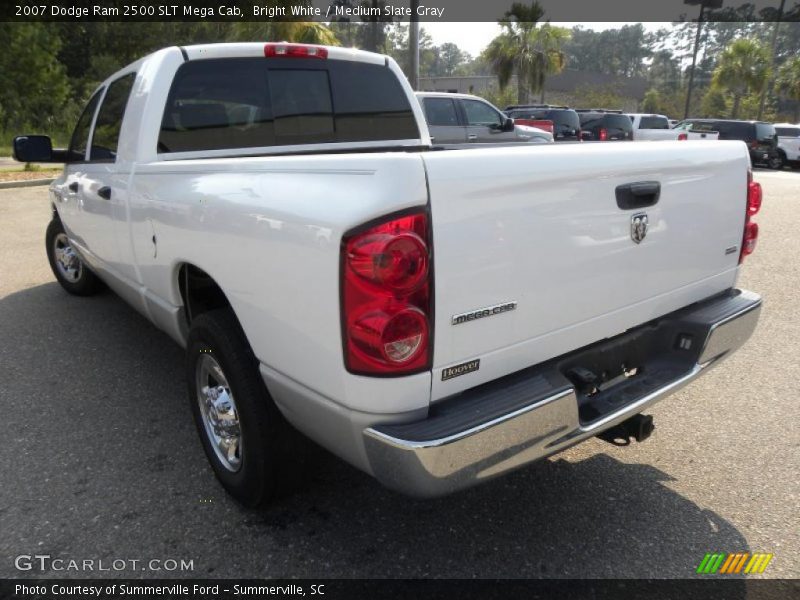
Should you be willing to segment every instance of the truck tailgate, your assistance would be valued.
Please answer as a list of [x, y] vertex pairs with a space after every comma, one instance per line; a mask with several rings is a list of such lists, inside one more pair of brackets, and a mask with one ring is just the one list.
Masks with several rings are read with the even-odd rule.
[[[702, 142], [667, 142], [645, 148], [636, 144], [583, 144], [424, 153], [433, 224], [435, 280], [435, 332], [432, 401], [436, 400], [619, 333], [733, 286], [738, 272], [738, 260], [745, 215], [748, 155], [742, 142], [720, 142], [711, 146]], [[660, 186], [660, 199], [650, 207], [619, 208], [616, 188], [638, 182], [657, 182]], [[646, 234], [637, 244], [633, 219], [645, 212], [648, 222]], [[454, 371], [445, 369], [478, 359], [481, 364]]]

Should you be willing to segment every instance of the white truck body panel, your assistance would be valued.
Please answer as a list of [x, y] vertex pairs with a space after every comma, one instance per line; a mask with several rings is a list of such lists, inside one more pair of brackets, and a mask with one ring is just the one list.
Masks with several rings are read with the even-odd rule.
[[[166, 153], [158, 151], [159, 132], [172, 80], [186, 59], [262, 56], [264, 44], [224, 44], [160, 50], [116, 73], [103, 86], [127, 73], [137, 73], [122, 124], [115, 161], [70, 163], [51, 187], [53, 205], [69, 238], [85, 262], [126, 301], [183, 345], [188, 327], [178, 274], [187, 264], [206, 272], [224, 293], [240, 323], [274, 401], [289, 421], [324, 446], [366, 471], [374, 472], [363, 439], [368, 428], [381, 423], [402, 423], [424, 417], [440, 400], [623, 332], [734, 287], [745, 217], [748, 153], [741, 142], [721, 142], [713, 147], [691, 142], [643, 146], [624, 144], [537, 144], [464, 150], [433, 150], [423, 111], [397, 64], [388, 57], [330, 47], [328, 60], [347, 60], [385, 66], [397, 77], [419, 128], [419, 138], [360, 143], [339, 143]], [[345, 368], [340, 300], [343, 235], [354, 228], [401, 210], [416, 207], [430, 212], [433, 276], [432, 369], [406, 376], [387, 378], [354, 375]], [[614, 193], [619, 185], [654, 181], [661, 184], [659, 201], [641, 210], [622, 210]], [[452, 316], [512, 301], [516, 310], [455, 326]], [[480, 358], [480, 370], [444, 381], [443, 368]], [[646, 211], [650, 226], [644, 239], [632, 239], [632, 216]], [[110, 199], [99, 200], [102, 187], [110, 187]]]
[[[429, 154], [424, 157], [429, 180], [434, 229], [436, 269], [445, 275], [436, 281], [436, 330], [434, 373], [450, 365], [481, 357], [481, 371], [443, 382], [434, 377], [434, 400], [612, 335], [733, 286], [738, 270], [738, 252], [726, 254], [726, 249], [739, 246], [744, 219], [746, 173], [749, 159], [742, 143], [722, 141], [715, 149], [715, 160], [707, 161], [708, 146], [695, 141], [661, 145], [644, 160], [639, 147], [626, 144], [591, 144], [550, 147], [543, 153], [514, 148]], [[639, 245], [631, 242], [631, 213], [617, 208], [614, 189], [620, 184], [648, 180], [662, 181], [661, 200], [646, 211], [651, 222], [647, 238]], [[515, 311], [452, 327], [451, 316], [506, 302], [518, 302]], [[580, 177], [575, 177], [572, 160], [583, 164]]]

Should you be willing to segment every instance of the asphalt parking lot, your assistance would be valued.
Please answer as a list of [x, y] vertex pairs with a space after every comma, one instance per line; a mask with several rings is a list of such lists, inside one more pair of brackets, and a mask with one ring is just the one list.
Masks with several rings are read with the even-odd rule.
[[43, 237], [49, 214], [44, 187], [0, 190], [0, 358], [3, 447], [0, 464], [0, 577], [42, 576], [41, 571], [19, 572], [13, 558], [23, 554], [45, 554], [70, 560], [192, 560], [193, 571], [45, 572], [44, 576], [373, 577], [691, 577], [706, 551], [775, 553], [764, 577], [800, 578], [800, 428], [797, 424], [800, 341], [800, 172], [756, 172], [765, 189], [757, 252], [746, 261], [740, 285], [764, 295], [761, 324], [749, 343], [723, 365], [653, 409], [657, 431], [647, 442], [620, 449], [595, 439], [510, 476], [445, 499], [414, 501], [386, 490], [367, 476], [321, 451], [302, 488], [269, 509], [249, 512], [230, 500], [215, 481], [194, 431], [185, 390], [181, 349], [110, 292], [88, 299], [67, 296], [55, 283], [45, 259]]

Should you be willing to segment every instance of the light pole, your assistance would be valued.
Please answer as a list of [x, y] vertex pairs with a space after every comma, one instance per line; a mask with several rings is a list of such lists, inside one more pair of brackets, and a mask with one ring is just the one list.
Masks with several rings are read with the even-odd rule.
[[702, 27], [705, 9], [708, 8], [719, 8], [723, 5], [723, 0], [684, 0], [684, 4], [691, 5], [700, 5], [700, 12], [698, 20], [694, 45], [693, 52], [692, 62], [690, 70], [684, 115], [684, 119], [688, 118], [694, 82], [694, 74]]
[[418, 90], [419, 86], [419, 16], [417, 10], [419, 6], [419, 0], [410, 0], [411, 16], [410, 14], [409, 37], [410, 65], [410, 83], [413, 90]]

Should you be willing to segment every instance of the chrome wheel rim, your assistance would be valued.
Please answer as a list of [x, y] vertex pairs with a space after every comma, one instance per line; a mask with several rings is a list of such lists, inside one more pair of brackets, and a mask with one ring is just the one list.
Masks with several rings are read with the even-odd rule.
[[64, 233], [60, 233], [54, 237], [53, 248], [55, 263], [59, 273], [64, 279], [72, 283], [76, 282], [80, 279], [83, 267], [80, 259]]
[[196, 380], [197, 398], [206, 436], [222, 466], [229, 471], [236, 472], [241, 468], [242, 456], [242, 437], [237, 407], [225, 375], [219, 364], [211, 354], [203, 353], [200, 357], [196, 369]]

